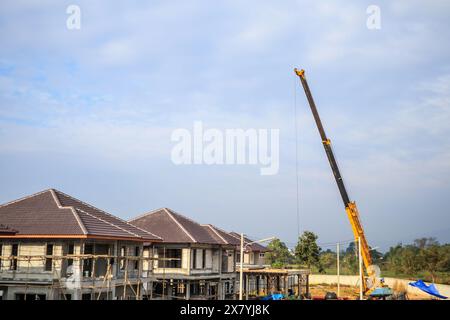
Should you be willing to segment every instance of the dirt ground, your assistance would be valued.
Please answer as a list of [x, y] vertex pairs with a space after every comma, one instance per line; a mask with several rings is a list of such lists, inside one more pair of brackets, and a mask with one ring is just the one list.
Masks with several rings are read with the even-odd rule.
[[[337, 285], [332, 285], [322, 284], [320, 285], [311, 285], [310, 288], [311, 297], [314, 299], [324, 299], [326, 292], [333, 292], [337, 293]], [[359, 299], [359, 288], [350, 286], [342, 286], [341, 284], [340, 291], [340, 298], [342, 299], [355, 300]], [[429, 300], [432, 299], [424, 295], [407, 294], [407, 300]]]

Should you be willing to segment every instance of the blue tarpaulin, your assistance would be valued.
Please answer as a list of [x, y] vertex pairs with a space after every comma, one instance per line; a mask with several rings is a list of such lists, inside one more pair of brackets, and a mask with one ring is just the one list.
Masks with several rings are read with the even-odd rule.
[[447, 299], [447, 297], [440, 295], [440, 294], [434, 284], [427, 285], [421, 280], [419, 280], [415, 282], [411, 282], [408, 284], [419, 289], [433, 296], [443, 299]]
[[284, 298], [283, 294], [270, 294], [270, 295], [263, 297], [262, 300], [282, 300]]

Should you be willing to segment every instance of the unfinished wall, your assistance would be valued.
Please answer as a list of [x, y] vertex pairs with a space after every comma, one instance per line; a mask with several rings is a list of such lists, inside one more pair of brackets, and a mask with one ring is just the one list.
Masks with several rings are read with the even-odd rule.
[[[46, 260], [45, 256], [47, 255], [46, 249], [48, 244], [54, 245], [51, 255], [56, 256], [63, 256], [66, 242], [62, 241], [31, 241], [16, 241], [12, 242], [2, 241], [2, 256], [3, 256], [0, 270], [3, 278], [10, 278], [19, 279], [25, 277], [25, 276], [32, 279], [50, 279], [60, 277], [63, 271], [63, 259], [54, 259], [48, 258], [47, 261], [50, 267], [46, 271]], [[13, 244], [17, 244], [17, 267], [12, 271], [12, 259], [8, 258], [12, 255], [12, 250]]]
[[167, 246], [167, 249], [178, 249], [182, 250], [181, 255], [181, 268], [160, 268], [158, 265], [158, 258], [162, 258], [164, 257], [159, 257], [158, 252], [158, 250], [154, 250], [154, 253], [153, 258], [155, 259], [153, 262], [153, 273], [156, 274], [181, 274], [185, 275], [189, 274], [190, 270], [191, 253], [191, 249], [187, 248], [181, 248], [174, 246]]

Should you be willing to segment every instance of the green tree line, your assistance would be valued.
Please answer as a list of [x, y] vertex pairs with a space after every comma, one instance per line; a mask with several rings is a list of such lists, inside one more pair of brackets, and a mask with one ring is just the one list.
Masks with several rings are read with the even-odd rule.
[[[395, 276], [415, 279], [420, 278], [426, 281], [441, 283], [450, 283], [450, 244], [440, 244], [433, 238], [421, 238], [416, 240], [411, 244], [404, 245], [400, 244], [392, 247], [384, 254], [372, 248], [371, 253], [373, 263], [379, 265], [382, 271], [382, 276]], [[268, 247], [271, 251], [266, 254], [266, 258], [269, 264], [276, 268], [308, 267], [314, 272], [335, 274], [337, 267], [337, 252], [330, 249], [324, 251], [317, 243], [318, 237], [313, 232], [305, 231], [299, 238], [295, 247], [291, 251], [286, 244], [279, 239], [275, 239], [269, 243]], [[339, 253], [341, 274], [358, 274], [358, 247], [352, 242]]]

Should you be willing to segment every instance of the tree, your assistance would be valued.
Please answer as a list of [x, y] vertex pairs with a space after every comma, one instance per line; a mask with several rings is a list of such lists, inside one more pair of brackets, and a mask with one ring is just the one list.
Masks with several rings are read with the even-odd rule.
[[348, 254], [350, 254], [357, 255], [357, 251], [356, 246], [354, 241], [353, 241], [351, 242], [350, 242], [346, 250], [345, 251], [346, 256]]
[[344, 253], [344, 256], [342, 260], [342, 266], [347, 269], [352, 273], [357, 273], [359, 268], [358, 263], [358, 252], [357, 247], [354, 241], [350, 242]]
[[424, 249], [435, 245], [439, 246], [439, 244], [436, 240], [436, 238], [431, 237], [427, 238], [426, 237], [422, 238], [419, 238], [414, 240], [414, 246], [415, 246], [420, 249]]
[[299, 238], [298, 242], [295, 248], [295, 255], [296, 259], [299, 264], [306, 265], [309, 269], [311, 266], [315, 266], [321, 269], [319, 257], [321, 249], [316, 243], [318, 236], [313, 233], [309, 231], [305, 231]]
[[[359, 259], [358, 254], [359, 256], [358, 244], [355, 240], [349, 243], [349, 244], [344, 254], [343, 261], [343, 266], [353, 273], [357, 273], [359, 270]], [[375, 249], [369, 247], [370, 253], [372, 260], [372, 264], [379, 264], [383, 259], [383, 254]]]
[[354, 274], [358, 272], [359, 268], [358, 261], [358, 257], [353, 253], [346, 253], [343, 258], [342, 264], [344, 268], [348, 269], [350, 272]]
[[402, 268], [400, 256], [403, 249], [403, 245], [400, 243], [394, 247], [390, 247], [389, 251], [385, 254], [384, 258], [387, 263], [387, 267], [391, 270], [395, 272], [395, 273], [402, 272], [401, 270]]
[[376, 264], [377, 265], [381, 263], [383, 259], [383, 254], [377, 250], [375, 249], [370, 248], [370, 252], [372, 260], [372, 264]]
[[421, 270], [423, 265], [422, 259], [420, 256], [420, 249], [413, 245], [407, 245], [401, 250], [400, 255], [400, 257], [399, 255], [402, 272], [405, 274], [414, 274]]
[[329, 269], [334, 268], [336, 267], [337, 261], [336, 252], [333, 252], [333, 251], [329, 249], [324, 252], [321, 252], [319, 257], [320, 265], [324, 270], [322, 271], [325, 271], [325, 269]]
[[424, 238], [420, 239], [416, 239], [414, 242], [415, 246], [420, 247], [418, 257], [420, 260], [422, 269], [428, 272], [430, 274], [433, 284], [436, 280], [437, 272], [442, 271], [448, 271], [450, 262], [450, 254], [449, 245], [440, 246], [438, 242], [433, 238]]
[[443, 260], [441, 263], [442, 271], [447, 273], [450, 272], [450, 244], [445, 244], [441, 246], [441, 249], [443, 253]]
[[280, 239], [274, 239], [269, 243], [268, 248], [270, 250], [266, 255], [267, 262], [273, 267], [280, 268], [285, 266], [291, 262], [292, 258], [292, 256], [288, 248], [285, 243], [280, 241]]
[[421, 270], [423, 265], [422, 260], [423, 260], [420, 256], [421, 249], [415, 245], [406, 245], [398, 244], [397, 246], [393, 247], [386, 253], [385, 258], [388, 268], [396, 273], [412, 275], [416, 273]]
[[432, 282], [436, 282], [437, 278], [439, 272], [450, 272], [450, 245], [441, 245], [433, 238], [421, 238], [414, 240], [413, 245], [408, 245], [404, 246], [401, 244], [391, 248], [385, 255], [385, 259], [388, 268], [398, 274], [401, 274], [413, 276], [420, 272], [426, 271], [430, 276]]

